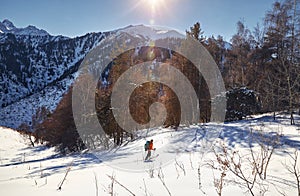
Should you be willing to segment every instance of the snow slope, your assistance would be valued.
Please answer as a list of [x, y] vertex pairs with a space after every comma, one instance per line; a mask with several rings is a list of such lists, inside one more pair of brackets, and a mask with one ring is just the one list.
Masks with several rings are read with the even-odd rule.
[[119, 32], [120, 33], [124, 32], [134, 36], [136, 37], [140, 37], [144, 38], [148, 40], [155, 40], [167, 38], [182, 38], [186, 37], [182, 34], [174, 30], [169, 29], [156, 26], [137, 25], [135, 26], [129, 26], [123, 29], [120, 29]]
[[[287, 195], [298, 195], [294, 176], [288, 172], [284, 164], [290, 164], [291, 158], [288, 153], [292, 153], [295, 149], [300, 150], [300, 135], [299, 126], [291, 126], [287, 117], [283, 114], [274, 122], [271, 115], [265, 114], [248, 120], [223, 124], [216, 124], [212, 123], [199, 125], [188, 128], [179, 128], [177, 133], [170, 129], [159, 129], [151, 130], [147, 133], [141, 132], [143, 137], [118, 148], [114, 148], [107, 152], [98, 154], [99, 159], [92, 153], [75, 154], [67, 156], [59, 156], [53, 148], [47, 148], [41, 145], [34, 147], [30, 147], [26, 139], [13, 130], [5, 128], [0, 128], [0, 195], [9, 195], [13, 196], [22, 195], [41, 195], [45, 196], [62, 195], [80, 196], [85, 195], [113, 195], [132, 195], [130, 191], [135, 195], [169, 195], [168, 191], [173, 195], [217, 195], [214, 184], [220, 178], [220, 173], [214, 153], [204, 146], [214, 145], [215, 150], [220, 142], [224, 142], [228, 148], [236, 150], [243, 158], [241, 163], [242, 167], [247, 164], [249, 156], [249, 143], [250, 129], [255, 133], [264, 132], [268, 136], [272, 136], [276, 131], [283, 134], [280, 138], [281, 143], [272, 156], [269, 166], [267, 179], [253, 189], [257, 196], [262, 190], [266, 191], [265, 195], [279, 195], [283, 193]], [[223, 195], [250, 195], [242, 182], [227, 170], [223, 191]], [[142, 158], [146, 155], [143, 150], [144, 139], [154, 138], [156, 150], [160, 155], [152, 162], [143, 162]], [[220, 131], [220, 137], [213, 143], [209, 142], [210, 131]], [[61, 190], [57, 190], [68, 169], [67, 176]], [[252, 142], [254, 149], [258, 149], [257, 143]], [[300, 120], [297, 115], [296, 122]], [[201, 180], [199, 182], [199, 170]], [[297, 166], [299, 169], [300, 159]], [[214, 170], [211, 165], [216, 166]], [[110, 177], [115, 177], [113, 181]]]

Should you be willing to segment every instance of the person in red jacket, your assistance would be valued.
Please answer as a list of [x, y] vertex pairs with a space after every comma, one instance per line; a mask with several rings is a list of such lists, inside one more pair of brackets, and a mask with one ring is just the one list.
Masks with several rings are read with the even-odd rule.
[[146, 160], [148, 160], [151, 156], [151, 150], [155, 150], [155, 148], [153, 148], [153, 139], [151, 139], [151, 140], [148, 147], [147, 151], [147, 155], [145, 159]]

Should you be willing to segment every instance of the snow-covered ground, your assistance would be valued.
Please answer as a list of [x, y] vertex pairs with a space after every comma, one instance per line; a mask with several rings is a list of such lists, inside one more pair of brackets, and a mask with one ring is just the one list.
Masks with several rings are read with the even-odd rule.
[[[148, 131], [146, 138], [142, 137], [108, 152], [95, 154], [89, 152], [64, 156], [57, 154], [53, 148], [47, 148], [41, 145], [34, 147], [29, 146], [27, 139], [11, 129], [0, 128], [0, 196], [32, 195], [47, 196], [60, 195], [85, 196], [96, 195], [154, 195], [217, 195], [215, 184], [219, 184], [222, 168], [217, 159], [215, 153], [218, 155], [222, 153], [220, 149], [221, 144], [225, 145], [229, 156], [237, 154], [241, 156], [241, 167], [247, 179], [251, 180], [252, 174], [251, 166], [252, 160], [249, 146], [251, 146], [257, 159], [261, 148], [258, 144], [263, 144], [267, 146], [268, 142], [279, 140], [280, 142], [271, 157], [267, 172], [267, 179], [261, 180], [258, 176], [253, 189], [256, 196], [265, 192], [265, 195], [297, 195], [296, 177], [288, 171], [287, 167], [292, 165], [292, 157], [295, 150], [300, 151], [300, 143], [299, 116], [295, 117], [297, 126], [290, 126], [288, 116], [280, 115], [275, 122], [270, 114], [264, 114], [247, 120], [222, 124], [209, 123], [185, 128], [181, 127], [176, 131], [162, 128]], [[224, 177], [222, 195], [250, 195], [243, 181], [227, 169]], [[142, 161], [145, 154], [143, 147], [145, 139], [154, 138], [154, 144], [157, 149], [154, 154], [159, 154], [158, 158], [148, 162]], [[60, 191], [58, 188], [66, 175], [66, 179]], [[300, 169], [300, 159], [298, 159], [296, 169]], [[217, 135], [209, 133], [220, 133], [219, 137], [212, 138]], [[276, 133], [282, 134], [277, 138]], [[236, 155], [233, 160], [238, 160]]]
[[120, 34], [122, 32], [130, 33], [128, 34], [133, 35], [136, 37], [143, 37], [147, 39], [148, 40], [155, 40], [167, 38], [183, 38], [185, 37], [184, 34], [183, 34], [172, 29], [171, 28], [169, 29], [165, 27], [153, 26], [138, 25], [134, 26], [130, 26], [126, 28], [120, 30]]

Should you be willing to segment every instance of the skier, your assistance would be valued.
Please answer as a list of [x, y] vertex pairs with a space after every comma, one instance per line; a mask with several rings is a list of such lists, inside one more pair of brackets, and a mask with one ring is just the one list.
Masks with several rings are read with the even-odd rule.
[[145, 160], [149, 160], [149, 159], [151, 156], [151, 150], [155, 150], [157, 149], [153, 148], [153, 139], [151, 139], [150, 143], [148, 140], [145, 145], [145, 150], [148, 151], [147, 154], [146, 158], [145, 159]]

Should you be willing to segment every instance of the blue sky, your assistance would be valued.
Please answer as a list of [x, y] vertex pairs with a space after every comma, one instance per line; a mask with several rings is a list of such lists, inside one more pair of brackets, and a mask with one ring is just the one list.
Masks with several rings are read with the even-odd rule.
[[2, 0], [0, 8], [0, 20], [9, 19], [18, 27], [25, 27], [29, 25], [34, 25], [45, 30], [54, 35], [64, 35], [72, 37], [82, 35], [89, 32], [96, 32], [117, 29], [132, 24], [151, 24], [170, 27], [179, 30], [183, 32], [199, 20], [201, 24], [206, 36], [215, 35], [222, 35], [226, 40], [230, 40], [231, 36], [236, 32], [236, 25], [237, 21], [242, 19], [251, 30], [258, 22], [262, 22], [265, 12], [271, 9], [274, 0], [90, 0], [86, 1], [72, 0], [29, 0], [25, 1], [21, 0]]

